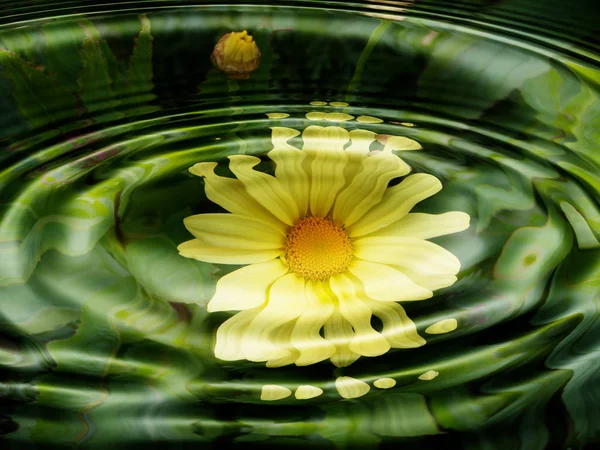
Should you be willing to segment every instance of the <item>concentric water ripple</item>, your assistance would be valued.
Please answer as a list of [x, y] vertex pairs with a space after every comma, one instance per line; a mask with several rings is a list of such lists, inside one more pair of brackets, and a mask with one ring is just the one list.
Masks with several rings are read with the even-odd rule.
[[[587, 2], [478, 1], [285, 2], [276, 5], [153, 1], [98, 4], [90, 1], [4, 2], [0, 7], [0, 428], [7, 448], [113, 447], [210, 448], [219, 446], [325, 448], [402, 448], [535, 449], [590, 448], [600, 441], [600, 323], [600, 52], [598, 7]], [[239, 267], [205, 263], [179, 256], [177, 246], [191, 237], [182, 222], [187, 215], [222, 211], [206, 198], [203, 180], [187, 171], [196, 162], [217, 161], [220, 173], [228, 176], [227, 156], [244, 154], [261, 157], [260, 169], [271, 174], [272, 127], [286, 127], [301, 132], [312, 125], [374, 132], [373, 155], [382, 150], [392, 135], [418, 141], [423, 150], [396, 152], [416, 172], [440, 178], [444, 190], [417, 205], [416, 212], [465, 211], [472, 219], [467, 231], [432, 239], [461, 259], [458, 281], [426, 301], [401, 303], [426, 344], [417, 348], [397, 349], [338, 368], [327, 361], [304, 367], [267, 368], [263, 363], [218, 360], [214, 354], [216, 329], [232, 314], [206, 312], [218, 279]], [[210, 54], [222, 34], [247, 29], [262, 52], [260, 66], [246, 79], [232, 80], [211, 65]], [[300, 135], [289, 142], [301, 149]]]

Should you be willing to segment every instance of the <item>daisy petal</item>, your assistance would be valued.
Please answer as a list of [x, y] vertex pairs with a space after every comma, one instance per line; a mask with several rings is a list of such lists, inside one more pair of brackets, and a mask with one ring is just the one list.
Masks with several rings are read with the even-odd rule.
[[397, 267], [391, 266], [402, 272], [417, 284], [433, 291], [453, 285], [457, 281], [457, 277], [450, 273], [420, 273], [405, 267]]
[[352, 281], [343, 275], [338, 275], [330, 278], [330, 284], [331, 288], [338, 298], [340, 312], [353, 327], [355, 334], [350, 344], [349, 349], [354, 352], [364, 356], [378, 356], [387, 352], [390, 348], [388, 341], [380, 334], [370, 326], [372, 312], [370, 308], [357, 298], [356, 290]]
[[351, 325], [345, 320], [339, 311], [335, 310], [330, 318], [325, 322], [324, 329], [324, 335], [327, 340], [335, 344], [336, 348], [336, 353], [329, 358], [336, 367], [344, 367], [348, 366], [358, 359], [360, 355], [350, 350], [349, 345], [354, 335], [354, 332]]
[[304, 131], [302, 135], [304, 142], [303, 149], [309, 156], [311, 186], [310, 191], [310, 208], [312, 215], [322, 217], [327, 215], [333, 204], [338, 192], [344, 185], [344, 169], [347, 165], [348, 155], [343, 150], [344, 145], [349, 141], [348, 131], [340, 127], [331, 127], [309, 126]]
[[333, 211], [333, 220], [338, 223], [342, 223], [346, 227], [350, 226], [363, 216], [368, 210], [381, 201], [390, 181], [395, 178], [405, 175], [410, 172], [410, 167], [399, 158], [393, 155], [382, 153], [364, 159], [363, 164], [364, 168], [338, 196]]
[[363, 170], [363, 162], [369, 155], [371, 143], [375, 141], [375, 133], [364, 129], [357, 129], [349, 131], [349, 136], [351, 140], [351, 145], [346, 148], [345, 151], [348, 156], [348, 161], [345, 169], [344, 170], [344, 175], [346, 182], [346, 186], [350, 184], [356, 175]]
[[348, 229], [350, 237], [359, 237], [376, 231], [404, 217], [412, 208], [416, 204], [424, 199], [433, 195], [441, 190], [442, 186], [440, 181], [434, 176], [426, 174], [414, 174], [406, 178], [399, 184], [386, 190], [381, 201], [372, 208]]
[[268, 360], [265, 365], [266, 367], [271, 368], [276, 368], [281, 367], [292, 364], [297, 360], [298, 356], [298, 352], [294, 350], [290, 352], [287, 356], [280, 358]]
[[214, 353], [217, 358], [226, 361], [233, 361], [245, 359], [241, 346], [243, 336], [248, 326], [262, 308], [255, 308], [248, 310], [242, 311], [236, 314], [223, 323], [217, 330], [216, 343]]
[[376, 135], [374, 132], [368, 130], [360, 129], [357, 129], [349, 131], [349, 136], [351, 140], [351, 145], [345, 149], [346, 153], [360, 155], [362, 158], [367, 157], [370, 151], [370, 145], [374, 142]]
[[396, 302], [379, 302], [368, 299], [364, 299], [365, 304], [372, 310], [373, 314], [380, 318], [383, 324], [382, 334], [393, 348], [416, 348], [425, 345], [426, 341], [417, 333], [417, 329], [415, 324], [407, 315], [403, 307]]
[[274, 333], [273, 342], [277, 347], [289, 350], [289, 353], [285, 356], [279, 358], [271, 359], [266, 362], [266, 367], [273, 368], [281, 367], [287, 365], [293, 364], [298, 359], [300, 354], [296, 349], [292, 347], [290, 340], [291, 340], [291, 334], [295, 325], [295, 321], [290, 321], [282, 326]]
[[242, 182], [236, 179], [218, 176], [213, 172], [218, 163], [212, 162], [195, 163], [189, 170], [192, 174], [205, 178], [205, 191], [208, 199], [234, 214], [242, 215], [276, 223], [281, 227], [285, 225], [264, 208], [251, 196], [247, 192]]
[[305, 292], [305, 280], [291, 273], [278, 279], [272, 286], [269, 293], [268, 302], [252, 321], [247, 328], [242, 341], [242, 350], [248, 360], [257, 362], [282, 358], [289, 355], [290, 349], [282, 348], [274, 344], [270, 338], [270, 334], [278, 328], [301, 315], [305, 309], [306, 305]]
[[217, 282], [215, 294], [207, 306], [207, 310], [211, 312], [231, 310], [245, 310], [261, 306], [266, 301], [268, 288], [278, 279], [287, 273], [288, 269], [278, 258], [267, 262], [256, 264], [248, 265], [223, 276]]
[[358, 398], [363, 396], [367, 394], [370, 390], [370, 386], [366, 383], [360, 380], [345, 376], [342, 376], [335, 379], [335, 386], [337, 390], [341, 397], [348, 399]]
[[456, 211], [453, 211], [441, 214], [410, 213], [398, 221], [387, 226], [368, 235], [368, 237], [375, 236], [408, 236], [422, 239], [426, 239], [459, 232], [466, 230], [469, 226], [470, 220], [470, 216], [464, 212]]
[[460, 262], [456, 256], [444, 248], [426, 240], [416, 238], [400, 236], [383, 236], [381, 237], [367, 237], [359, 239], [354, 242], [354, 253], [356, 257], [367, 261], [397, 266], [425, 274], [448, 274], [455, 275], [460, 271]]
[[356, 260], [349, 265], [349, 271], [362, 282], [366, 295], [373, 300], [386, 301], [413, 301], [426, 299], [432, 297], [432, 293], [430, 290], [418, 285], [401, 272], [387, 265], [364, 261]]
[[378, 140], [383, 141], [385, 148], [384, 146], [383, 152], [401, 151], [421, 150], [422, 146], [417, 142], [412, 139], [402, 136], [378, 135]]
[[190, 258], [205, 262], [220, 264], [229, 264], [240, 265], [260, 263], [276, 258], [281, 255], [283, 249], [269, 249], [259, 250], [241, 249], [211, 246], [199, 239], [194, 239], [180, 244], [177, 248], [180, 255]]
[[291, 344], [299, 351], [300, 355], [295, 365], [302, 366], [316, 363], [331, 357], [336, 351], [335, 345], [320, 336], [320, 331], [324, 324], [331, 315], [333, 311], [334, 307], [331, 299], [323, 296], [323, 292], [318, 282], [307, 282], [305, 290], [307, 305], [305, 310], [296, 321], [295, 326], [291, 335]]
[[229, 156], [230, 162], [230, 169], [243, 184], [249, 194], [266, 209], [281, 221], [292, 226], [299, 217], [298, 207], [292, 196], [288, 191], [284, 189], [279, 180], [274, 177], [252, 169], [260, 162], [260, 159], [252, 156], [244, 155], [234, 155]]
[[281, 230], [271, 225], [271, 223], [249, 217], [232, 214], [199, 214], [184, 218], [184, 225], [195, 237], [215, 246], [243, 250], [263, 250], [284, 248], [285, 235]]
[[296, 130], [283, 127], [271, 127], [272, 131], [272, 141], [275, 148], [268, 153], [269, 158], [276, 163], [275, 177], [280, 181], [283, 188], [290, 192], [295, 201], [298, 206], [298, 210], [300, 217], [305, 216], [308, 208], [309, 198], [309, 190], [310, 186], [308, 176], [302, 166], [303, 162], [308, 154], [288, 144], [287, 141], [300, 133]]

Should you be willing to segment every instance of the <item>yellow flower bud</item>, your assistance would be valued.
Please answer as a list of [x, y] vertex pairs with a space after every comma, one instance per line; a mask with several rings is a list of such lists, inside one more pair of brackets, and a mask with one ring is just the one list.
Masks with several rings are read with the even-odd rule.
[[228, 33], [221, 37], [215, 46], [211, 56], [211, 59], [216, 68], [225, 73], [229, 78], [236, 79], [247, 79], [253, 71], [257, 69], [259, 65], [261, 54], [252, 36], [245, 30], [241, 32], [234, 32]]

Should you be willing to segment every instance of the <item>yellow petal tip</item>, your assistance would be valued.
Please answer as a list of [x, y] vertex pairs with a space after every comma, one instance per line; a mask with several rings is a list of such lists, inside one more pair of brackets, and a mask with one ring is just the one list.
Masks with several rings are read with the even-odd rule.
[[432, 370], [430, 370], [420, 375], [418, 378], [419, 379], [423, 381], [428, 381], [432, 380], [438, 376], [439, 374], [439, 372]]
[[323, 390], [317, 387], [309, 385], [303, 385], [298, 387], [294, 394], [297, 400], [304, 400], [314, 398], [319, 396], [323, 394]]
[[266, 113], [267, 117], [270, 119], [281, 119], [289, 117], [289, 114], [287, 113]]
[[351, 377], [343, 376], [336, 379], [335, 384], [337, 390], [341, 397], [349, 399], [357, 398], [363, 396], [369, 392], [370, 386], [366, 383], [360, 380]]
[[265, 385], [262, 387], [260, 399], [264, 401], [274, 401], [282, 399], [289, 397], [293, 393], [289, 389], [283, 386], [277, 385]]
[[373, 384], [376, 388], [383, 389], [389, 389], [395, 386], [396, 385], [396, 381], [394, 379], [390, 378], [382, 378], [375, 380]]
[[209, 176], [214, 174], [214, 169], [219, 165], [215, 162], [201, 162], [194, 165], [188, 168], [189, 172], [197, 176], [204, 177]]
[[449, 319], [445, 319], [437, 322], [426, 328], [425, 333], [430, 334], [444, 334], [456, 330], [458, 325], [457, 321], [454, 317]]

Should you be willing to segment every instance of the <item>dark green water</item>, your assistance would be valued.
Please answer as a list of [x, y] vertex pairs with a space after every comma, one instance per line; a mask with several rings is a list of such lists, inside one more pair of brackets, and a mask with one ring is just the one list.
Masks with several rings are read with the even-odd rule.
[[[0, 2], [0, 448], [51, 448], [348, 448], [583, 449], [600, 445], [600, 5], [592, 1], [479, 0], [447, 1], [301, 1], [229, 3], [170, 1], [104, 3], [57, 1]], [[197, 161], [226, 161], [228, 155], [258, 155], [271, 170], [265, 155], [272, 147], [270, 126], [302, 131], [311, 125], [365, 129], [381, 135], [406, 136], [422, 144], [423, 150], [400, 153], [414, 171], [432, 174], [441, 180], [445, 189], [416, 208], [422, 212], [464, 211], [472, 217], [469, 230], [434, 240], [460, 258], [462, 267], [455, 285], [439, 290], [431, 300], [403, 305], [428, 344], [414, 349], [397, 349], [338, 369], [328, 361], [304, 367], [267, 368], [263, 363], [219, 361], [213, 354], [216, 328], [231, 314], [205, 311], [219, 277], [236, 267], [201, 262], [178, 256], [177, 245], [191, 238], [182, 221], [192, 214], [220, 211], [204, 194], [204, 182], [186, 170]], [[232, 80], [211, 66], [210, 54], [222, 34], [247, 29], [262, 52], [260, 65], [247, 80]], [[300, 384], [320, 387], [324, 394], [306, 401], [290, 396], [270, 403], [261, 399], [261, 388], [272, 383], [294, 391]], [[370, 384], [370, 392], [356, 399], [342, 399], [333, 382], [342, 375]], [[429, 336], [424, 330], [435, 322], [456, 318], [456, 331]], [[311, 120], [307, 113], [347, 113], [349, 120]], [[385, 391], [372, 386], [380, 378], [393, 378], [397, 385]], [[429, 381], [417, 378], [430, 370], [439, 374]], [[382, 119], [364, 122], [361, 115]]]

